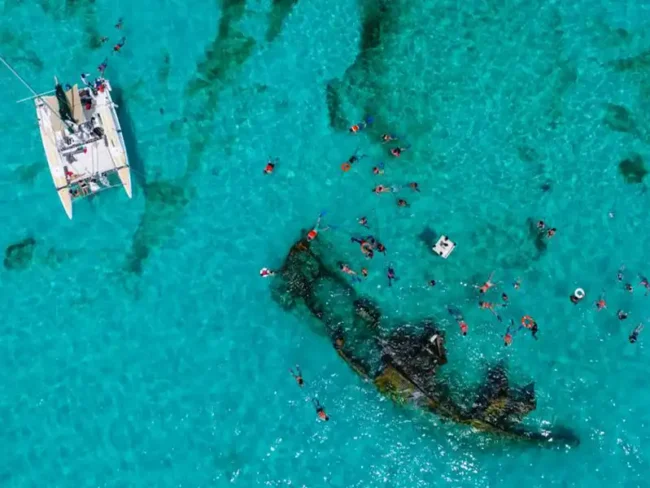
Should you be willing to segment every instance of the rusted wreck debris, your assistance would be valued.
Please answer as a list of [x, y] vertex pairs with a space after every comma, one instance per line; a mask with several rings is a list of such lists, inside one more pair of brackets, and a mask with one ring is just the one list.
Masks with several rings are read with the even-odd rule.
[[[510, 386], [503, 364], [496, 365], [489, 371], [485, 382], [476, 393], [452, 391], [448, 384], [434, 373], [448, 361], [444, 345], [444, 333], [436, 329], [432, 320], [426, 320], [416, 324], [405, 322], [391, 332], [381, 332], [378, 326], [381, 318], [381, 311], [370, 299], [359, 297], [355, 290], [335, 268], [336, 261], [323, 245], [303, 239], [294, 244], [273, 283], [272, 292], [274, 299], [286, 309], [306, 307], [325, 327], [338, 354], [360, 375], [373, 382], [379, 391], [399, 403], [411, 403], [445, 418], [486, 432], [547, 445], [578, 445], [580, 439], [571, 431], [562, 427], [552, 432], [530, 430], [521, 424], [522, 418], [537, 407], [533, 383], [522, 388]], [[474, 400], [469, 407], [455, 400], [474, 394]]]

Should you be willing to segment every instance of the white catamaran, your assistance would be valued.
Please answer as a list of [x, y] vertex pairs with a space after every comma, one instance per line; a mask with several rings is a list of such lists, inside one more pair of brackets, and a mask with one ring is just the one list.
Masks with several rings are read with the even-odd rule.
[[32, 92], [33, 96], [22, 101], [34, 99], [41, 136], [50, 172], [59, 197], [68, 217], [72, 219], [72, 205], [74, 201], [116, 186], [122, 186], [128, 197], [132, 198], [131, 178], [128, 158], [120, 124], [116, 111], [117, 105], [112, 101], [110, 82], [102, 76], [90, 84], [82, 75], [85, 85], [81, 89], [76, 85], [63, 88], [56, 78], [54, 95], [37, 94], [1, 56], [0, 61]]

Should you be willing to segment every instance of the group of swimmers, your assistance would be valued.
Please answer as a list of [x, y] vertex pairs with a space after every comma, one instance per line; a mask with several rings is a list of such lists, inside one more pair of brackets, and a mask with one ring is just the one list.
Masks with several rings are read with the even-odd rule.
[[[317, 398], [312, 398], [312, 402], [315, 408], [318, 419], [322, 421], [329, 421], [329, 417], [325, 411], [324, 407], [322, 406]], [[300, 368], [297, 364], [295, 367], [295, 372], [293, 368], [289, 370], [290, 373], [293, 377], [300, 388], [302, 388], [305, 384], [303, 376]]]

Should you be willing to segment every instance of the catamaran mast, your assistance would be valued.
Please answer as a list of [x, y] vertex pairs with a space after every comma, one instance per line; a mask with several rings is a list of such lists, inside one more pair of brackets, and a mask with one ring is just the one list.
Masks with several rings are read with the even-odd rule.
[[0, 60], [11, 73], [32, 93], [34, 98], [38, 99], [48, 107], [52, 113], [53, 113], [69, 128], [71, 124], [70, 125], [69, 121], [63, 119], [58, 113], [58, 111], [54, 110], [51, 105], [48, 104], [46, 100], [42, 98], [41, 94], [39, 94], [25, 81], [5, 59], [0, 55]]

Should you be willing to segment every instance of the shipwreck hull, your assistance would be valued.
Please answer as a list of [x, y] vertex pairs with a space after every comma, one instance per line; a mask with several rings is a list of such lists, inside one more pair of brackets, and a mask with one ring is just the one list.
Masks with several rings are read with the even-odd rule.
[[[322, 324], [337, 353], [357, 374], [372, 382], [381, 393], [400, 404], [410, 404], [454, 422], [490, 434], [512, 439], [537, 443], [544, 446], [561, 445], [579, 445], [579, 438], [570, 429], [558, 428], [553, 431], [534, 431], [523, 426], [520, 421], [537, 407], [533, 384], [516, 388], [509, 384], [505, 368], [500, 364], [494, 366], [477, 392], [452, 391], [448, 384], [436, 375], [436, 371], [447, 362], [443, 332], [437, 330], [433, 321], [399, 321], [400, 326], [387, 333], [380, 327], [381, 311], [370, 299], [360, 296], [335, 267], [336, 260], [332, 250], [321, 243], [301, 239], [292, 246], [272, 285], [272, 297], [285, 309], [312, 315]], [[453, 399], [471, 396], [475, 398], [473, 405], [468, 409]]]

